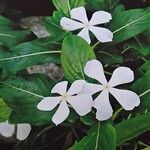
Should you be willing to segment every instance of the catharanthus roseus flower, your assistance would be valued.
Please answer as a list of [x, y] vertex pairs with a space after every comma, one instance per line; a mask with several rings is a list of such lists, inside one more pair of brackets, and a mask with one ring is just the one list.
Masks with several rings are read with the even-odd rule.
[[101, 27], [98, 26], [98, 25], [106, 23], [108, 23], [112, 18], [111, 14], [105, 11], [98, 11], [94, 13], [90, 21], [88, 19], [85, 8], [83, 7], [80, 7], [72, 9], [70, 13], [71, 19], [67, 18], [68, 17], [63, 17], [60, 22], [60, 24], [63, 28], [64, 29], [68, 31], [74, 31], [78, 29], [83, 29], [79, 32], [78, 36], [82, 37], [84, 39], [90, 44], [91, 43], [90, 34], [89, 36], [89, 31], [91, 31], [99, 41], [103, 43], [107, 42], [111, 42], [113, 37], [113, 33], [109, 30], [105, 28]]
[[81, 116], [85, 115], [91, 111], [92, 105], [93, 99], [92, 101], [92, 96], [89, 94], [79, 94], [82, 90], [83, 87], [86, 82], [83, 80], [78, 80], [73, 83], [68, 91], [67, 92], [67, 88], [68, 82], [66, 81], [61, 82], [55, 85], [52, 90], [51, 93], [57, 93], [61, 96], [53, 97], [46, 97], [39, 103], [37, 107], [40, 110], [45, 111], [49, 111], [53, 110], [59, 103], [59, 106], [57, 110], [52, 119], [53, 122], [57, 125], [61, 123], [68, 117], [69, 113], [69, 106], [73, 107], [77, 113]]
[[96, 118], [101, 121], [109, 119], [112, 115], [113, 114], [113, 110], [110, 103], [109, 98], [109, 93], [113, 95], [116, 100], [120, 103], [125, 110], [131, 110], [133, 109], [140, 104], [140, 99], [138, 95], [132, 91], [119, 89], [118, 89], [114, 87], [123, 84], [132, 82], [134, 79], [134, 74], [132, 70], [130, 68], [126, 67], [119, 67], [115, 70], [114, 71], [110, 80], [108, 83], [104, 74], [103, 66], [102, 65], [99, 61], [95, 60], [90, 60], [92, 61], [88, 61], [84, 69], [84, 71], [87, 76], [97, 80], [100, 84], [98, 84], [86, 83], [84, 88], [82, 92], [85, 93], [91, 93], [91, 95], [92, 95], [98, 92], [102, 91], [98, 97], [94, 100], [94, 105], [93, 107], [97, 109]]
[[[21, 140], [25, 140], [28, 136], [30, 134], [31, 128], [30, 124], [17, 124], [17, 127], [16, 138], [21, 141]], [[0, 123], [0, 134], [5, 137], [12, 137], [15, 133], [15, 125], [7, 123], [9, 122], [7, 121], [5, 122]]]

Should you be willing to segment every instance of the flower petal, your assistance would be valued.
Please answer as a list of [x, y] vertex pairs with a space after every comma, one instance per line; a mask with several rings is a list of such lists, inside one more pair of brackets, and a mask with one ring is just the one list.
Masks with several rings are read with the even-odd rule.
[[140, 100], [139, 96], [135, 93], [131, 91], [127, 90], [122, 90], [114, 88], [112, 88], [111, 87], [110, 92], [117, 100], [122, 106], [125, 110], [132, 110], [140, 104]]
[[90, 45], [91, 41], [89, 33], [89, 29], [88, 28], [84, 28], [79, 32], [78, 36], [83, 37], [81, 38], [85, 39]]
[[89, 23], [91, 25], [96, 25], [101, 24], [108, 23], [112, 18], [111, 14], [105, 11], [98, 11], [94, 13]]
[[56, 84], [53, 88], [51, 92], [52, 93], [57, 93], [61, 95], [65, 94], [67, 92], [67, 88], [68, 82], [67, 81], [63, 81], [61, 82]]
[[113, 74], [109, 82], [109, 85], [113, 87], [118, 85], [132, 82], [134, 79], [134, 74], [132, 70], [130, 68], [126, 67], [118, 67], [118, 68], [114, 70]]
[[105, 77], [103, 67], [101, 63], [97, 60], [91, 60], [87, 62], [84, 69], [85, 74], [89, 77], [97, 80], [102, 84], [105, 84], [103, 85], [107, 84], [107, 81]]
[[99, 121], [103, 121], [108, 119], [112, 117], [113, 113], [113, 110], [110, 104], [109, 99], [109, 95], [108, 91], [104, 90], [105, 91], [102, 91], [100, 95], [94, 100], [94, 105], [93, 107], [97, 109], [96, 116], [96, 117]]
[[82, 93], [86, 93], [92, 95], [103, 90], [104, 87], [102, 85], [98, 84], [89, 83], [85, 83], [85, 84], [81, 92]]
[[20, 140], [25, 140], [28, 136], [30, 133], [31, 129], [31, 125], [29, 124], [18, 124], [17, 127], [17, 139]]
[[68, 103], [72, 104], [71, 105], [80, 116], [83, 116], [87, 114], [91, 111], [93, 102], [92, 97], [91, 95], [87, 94], [80, 94], [82, 95], [72, 96], [68, 101]]
[[0, 123], [0, 134], [5, 137], [7, 138], [8, 137], [12, 137], [14, 135], [15, 131], [15, 125], [12, 125], [7, 122], [4, 122]]
[[61, 97], [47, 97], [43, 99], [37, 106], [38, 109], [44, 111], [50, 111], [54, 109], [59, 103], [61, 101]]
[[95, 26], [89, 28], [89, 29], [101, 43], [110, 42], [112, 42], [113, 37], [113, 33], [109, 30], [105, 28], [99, 27], [93, 27]]
[[67, 93], [67, 94], [71, 96], [77, 94], [81, 92], [84, 86], [84, 84], [87, 82], [84, 80], [77, 80], [75, 81], [74, 81]]
[[70, 14], [72, 19], [74, 19], [80, 21], [84, 23], [88, 23], [88, 20], [85, 8], [83, 7], [77, 7], [79, 8], [75, 8], [71, 10], [71, 14]]
[[60, 104], [59, 108], [57, 110], [52, 119], [53, 122], [57, 125], [61, 123], [68, 117], [69, 113], [69, 109], [67, 104], [66, 101], [62, 101]]
[[66, 17], [63, 17], [60, 21], [60, 26], [61, 24], [62, 28], [68, 31], [72, 31], [82, 28], [84, 28], [84, 24], [81, 23], [70, 19]]

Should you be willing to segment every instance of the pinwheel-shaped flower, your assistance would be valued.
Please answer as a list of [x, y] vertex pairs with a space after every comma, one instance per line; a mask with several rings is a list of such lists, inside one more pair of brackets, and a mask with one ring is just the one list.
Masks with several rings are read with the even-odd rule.
[[39, 103], [37, 107], [40, 110], [45, 111], [49, 111], [53, 110], [59, 103], [59, 106], [57, 110], [52, 119], [53, 122], [57, 125], [61, 123], [68, 117], [69, 113], [69, 106], [74, 108], [77, 113], [81, 116], [85, 115], [91, 111], [92, 105], [93, 99], [92, 101], [92, 96], [89, 94], [79, 94], [82, 90], [85, 83], [87, 83], [83, 80], [78, 80], [73, 83], [68, 91], [67, 92], [67, 88], [68, 82], [66, 81], [61, 82], [55, 85], [52, 90], [51, 93], [57, 93], [61, 96], [53, 97], [46, 97]]
[[85, 93], [91, 93], [91, 95], [92, 95], [98, 92], [102, 91], [100, 94], [94, 101], [93, 107], [97, 109], [96, 118], [101, 121], [109, 119], [112, 115], [113, 114], [113, 110], [110, 103], [109, 98], [109, 93], [111, 93], [114, 97], [122, 106], [125, 110], [132, 110], [132, 109], [140, 104], [140, 100], [139, 96], [135, 93], [131, 91], [114, 88], [116, 86], [123, 84], [132, 82], [134, 79], [134, 75], [133, 71], [129, 68], [125, 67], [119, 67], [115, 70], [114, 71], [110, 80], [108, 83], [104, 74], [103, 66], [102, 65], [99, 61], [95, 60], [90, 60], [92, 61], [87, 62], [86, 67], [85, 65], [84, 71], [87, 76], [97, 80], [100, 84], [98, 84], [86, 83], [84, 88], [82, 92]]
[[[21, 141], [21, 140], [25, 140], [28, 136], [30, 134], [31, 128], [30, 124], [17, 124], [17, 127], [16, 138]], [[15, 125], [7, 123], [9, 122], [7, 121], [5, 122], [0, 123], [0, 134], [5, 137], [8, 138], [8, 137], [12, 137], [15, 133]]]
[[74, 31], [78, 29], [83, 29], [79, 32], [78, 36], [82, 37], [84, 39], [90, 44], [91, 43], [90, 34], [89, 36], [89, 31], [91, 31], [99, 41], [103, 43], [106, 42], [111, 42], [113, 37], [113, 33], [109, 30], [105, 28], [96, 26], [104, 23], [108, 23], [112, 18], [111, 14], [105, 11], [98, 11], [94, 13], [90, 21], [88, 19], [85, 8], [83, 7], [79, 7], [77, 8], [72, 9], [70, 13], [71, 19], [67, 18], [68, 17], [63, 17], [60, 22], [60, 24], [63, 28], [64, 29], [68, 31]]

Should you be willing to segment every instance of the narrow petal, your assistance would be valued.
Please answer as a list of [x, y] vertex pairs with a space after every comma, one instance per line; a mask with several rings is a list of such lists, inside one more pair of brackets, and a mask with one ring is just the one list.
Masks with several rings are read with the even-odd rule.
[[107, 84], [107, 81], [105, 77], [103, 67], [101, 63], [97, 60], [90, 60], [92, 61], [88, 61], [85, 66], [84, 70], [85, 74], [89, 77], [97, 80], [102, 84], [105, 84], [103, 85]]
[[110, 42], [112, 42], [113, 37], [113, 33], [109, 30], [105, 28], [99, 27], [90, 27], [89, 29], [101, 43]]
[[92, 95], [103, 90], [104, 87], [102, 85], [98, 84], [89, 83], [85, 83], [85, 84], [81, 92], [82, 93], [86, 93]]
[[72, 96], [68, 101], [68, 103], [72, 104], [71, 105], [80, 116], [83, 116], [87, 114], [91, 111], [93, 102], [91, 95], [87, 94], [81, 94], [83, 95]]
[[96, 116], [96, 117], [99, 121], [103, 121], [108, 119], [112, 117], [113, 113], [113, 110], [110, 104], [109, 99], [109, 95], [108, 91], [104, 90], [105, 91], [102, 91], [100, 95], [94, 100], [94, 105], [93, 107], [97, 109]]
[[109, 82], [109, 85], [113, 87], [118, 85], [132, 82], [134, 79], [134, 74], [132, 70], [130, 68], [126, 67], [118, 67], [118, 68], [114, 70], [113, 74]]
[[68, 31], [73, 31], [84, 27], [85, 26], [81, 23], [70, 19], [66, 17], [63, 17], [60, 21], [60, 26], [61, 24], [62, 28]]
[[67, 92], [67, 88], [68, 82], [67, 81], [63, 81], [61, 82], [56, 84], [53, 88], [51, 92], [52, 93], [57, 93], [61, 95], [65, 94]]
[[7, 122], [4, 122], [0, 123], [0, 134], [5, 137], [8, 138], [8, 137], [12, 137], [14, 135], [15, 131], [15, 125], [12, 125]]
[[50, 111], [54, 109], [59, 103], [61, 101], [61, 97], [47, 97], [45, 98], [38, 104], [37, 108], [42, 111]]
[[94, 13], [89, 23], [91, 24], [89, 25], [96, 25], [101, 24], [108, 23], [112, 18], [111, 14], [105, 11], [98, 11]]
[[70, 14], [72, 19], [74, 19], [80, 21], [84, 23], [88, 23], [88, 20], [85, 8], [83, 7], [77, 7], [79, 8], [75, 8], [71, 10], [71, 14]]
[[28, 136], [30, 133], [31, 129], [31, 125], [29, 124], [18, 124], [17, 127], [17, 139], [20, 140], [25, 140]]
[[69, 113], [69, 109], [67, 104], [66, 101], [62, 101], [60, 104], [59, 108], [58, 109], [54, 115], [52, 119], [53, 122], [57, 125], [61, 123], [68, 117]]
[[88, 28], [84, 28], [79, 32], [78, 36], [83, 37], [81, 38], [85, 39], [90, 45], [91, 41], [89, 33], [89, 29]]
[[126, 110], [132, 110], [140, 104], [140, 100], [139, 96], [135, 93], [131, 91], [127, 90], [122, 90], [114, 88], [111, 88], [110, 91], [111, 94], [115, 97], [122, 107]]
[[84, 86], [84, 84], [87, 82], [84, 80], [77, 80], [74, 82], [73, 83], [67, 93], [69, 94], [67, 95], [71, 95], [69, 96], [77, 94], [81, 92]]

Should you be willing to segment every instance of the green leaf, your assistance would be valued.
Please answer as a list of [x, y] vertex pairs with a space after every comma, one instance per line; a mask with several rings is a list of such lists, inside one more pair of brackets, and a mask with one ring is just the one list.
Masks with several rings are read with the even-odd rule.
[[8, 106], [3, 100], [4, 99], [0, 99], [0, 122], [4, 122], [4, 121], [8, 120], [9, 116], [10, 116], [11, 110]]
[[87, 136], [83, 138], [80, 142], [75, 143], [73, 147], [69, 150], [81, 150], [82, 147], [82, 150], [115, 150], [116, 148], [116, 138], [115, 129], [111, 124], [107, 123], [98, 123], [90, 129]]
[[115, 7], [118, 2], [118, 0], [86, 0], [86, 7], [91, 10], [105, 10], [109, 11], [113, 9]]
[[47, 124], [51, 122], [52, 114], [53, 116], [54, 111], [48, 112], [43, 112], [37, 109], [37, 106], [40, 101], [45, 97], [43, 96], [50, 96], [50, 91], [54, 84], [53, 81], [49, 80], [49, 82], [45, 76], [39, 75], [38, 76], [34, 75], [35, 76], [31, 76], [24, 78], [19, 77], [15, 79], [8, 79], [8, 80], [4, 82], [0, 82], [0, 95], [5, 101], [12, 110], [13, 111], [11, 115], [10, 120], [13, 123], [25, 123], [23, 122], [29, 123], [33, 125], [38, 125]]
[[117, 144], [118, 146], [125, 142], [126, 141], [131, 139], [137, 136], [142, 133], [147, 131], [150, 130], [150, 113], [144, 115], [140, 115], [134, 118], [126, 120], [116, 125]]
[[124, 41], [142, 32], [150, 27], [150, 8], [146, 8], [148, 9], [135, 9], [129, 10], [122, 12], [117, 15], [113, 16], [113, 18], [110, 24], [109, 28], [114, 34], [114, 41], [117, 43]]
[[8, 70], [8, 72], [14, 72], [19, 71], [25, 69], [30, 66], [38, 64], [49, 63], [54, 63], [59, 64], [60, 62], [60, 51], [57, 50], [60, 49], [59, 43], [57, 43], [56, 39], [52, 39], [48, 37], [48, 38], [37, 39], [37, 40], [31, 42], [27, 42], [19, 45], [13, 48], [10, 52], [0, 51], [0, 63], [2, 64], [3, 68]]
[[45, 20], [45, 26], [49, 33], [50, 33], [51, 37], [53, 37], [57, 38], [61, 41], [63, 40], [67, 33], [60, 25], [60, 21], [61, 19], [64, 15], [62, 12], [56, 11], [54, 12], [52, 17], [46, 17]]
[[62, 12], [66, 15], [69, 16], [70, 10], [77, 7], [84, 6], [85, 4], [85, 0], [53, 0], [53, 3], [57, 9], [58, 10]]
[[31, 36], [31, 31], [29, 30], [23, 30], [17, 27], [13, 22], [8, 19], [1, 16], [0, 17], [0, 45], [3, 47], [7, 48], [11, 48], [22, 42], [25, 42], [29, 40]]
[[134, 83], [131, 88], [131, 89], [137, 93], [139, 96], [140, 94], [141, 103], [139, 107], [138, 106], [139, 111], [146, 110], [146, 109], [150, 110], [150, 72], [147, 72], [146, 74], [135, 82]]
[[83, 70], [86, 63], [90, 60], [95, 59], [95, 55], [93, 51], [93, 50], [87, 42], [81, 38], [77, 36], [71, 35], [70, 35], [66, 37], [63, 42], [61, 56], [61, 63], [64, 70], [65, 76], [70, 82], [72, 82], [78, 79], [85, 79], [85, 75]]
[[145, 62], [139, 69], [143, 72], [145, 73], [149, 71], [150, 71], [150, 61]]

